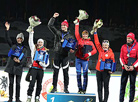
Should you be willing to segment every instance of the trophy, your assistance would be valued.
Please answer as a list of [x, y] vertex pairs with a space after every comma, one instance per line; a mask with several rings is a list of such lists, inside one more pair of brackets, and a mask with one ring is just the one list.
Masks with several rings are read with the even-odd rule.
[[62, 48], [64, 48], [68, 51], [71, 49], [75, 50], [76, 40], [71, 38], [70, 37], [68, 41], [66, 38], [62, 44]]
[[85, 10], [79, 10], [79, 15], [75, 21], [74, 22], [73, 20], [74, 24], [78, 23], [78, 19], [79, 21], [83, 20], [88, 19], [89, 15], [88, 14]]
[[29, 19], [29, 21], [30, 25], [26, 31], [29, 32], [31, 32], [33, 29], [35, 27], [41, 24], [41, 23], [40, 19], [36, 16], [31, 16]]
[[94, 23], [93, 27], [90, 33], [91, 33], [92, 36], [94, 33], [94, 29], [97, 28], [101, 28], [103, 24], [103, 20], [101, 19], [96, 19]]
[[47, 64], [48, 63], [49, 55], [44, 51], [38, 50], [40, 51], [37, 51], [35, 52], [34, 61], [45, 62]]
[[8, 54], [8, 57], [12, 57], [11, 56], [19, 58], [20, 61], [24, 56], [24, 53], [22, 53], [23, 46], [21, 49], [18, 47], [14, 50], [11, 48]]
[[111, 72], [115, 72], [116, 68], [116, 63], [112, 62], [114, 61], [110, 59], [106, 59], [105, 61], [101, 61], [100, 66], [100, 70], [105, 70], [103, 69], [110, 70]]

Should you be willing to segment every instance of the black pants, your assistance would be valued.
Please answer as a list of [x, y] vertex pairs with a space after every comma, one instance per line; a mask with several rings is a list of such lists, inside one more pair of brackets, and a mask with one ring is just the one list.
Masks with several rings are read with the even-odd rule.
[[53, 86], [56, 87], [57, 87], [57, 83], [60, 66], [61, 67], [63, 68], [64, 82], [64, 87], [67, 88], [68, 88], [69, 80], [68, 69], [69, 71], [69, 67], [68, 63], [69, 65], [68, 57], [60, 57], [55, 59], [53, 64], [54, 66], [53, 80]]
[[122, 72], [121, 81], [120, 96], [120, 102], [124, 102], [124, 96], [127, 82], [128, 78], [129, 75], [130, 81], [130, 97], [129, 102], [133, 102], [135, 94], [135, 84], [137, 72], [135, 70], [133, 71], [126, 71], [125, 68]]
[[13, 98], [13, 94], [14, 84], [14, 77], [16, 77], [16, 99], [19, 99], [20, 95], [20, 85], [21, 79], [21, 75], [19, 75], [9, 74], [9, 98], [12, 99]]
[[[98, 71], [96, 72], [97, 82], [98, 92], [99, 102], [103, 102], [107, 102], [108, 100], [109, 92], [109, 88], [110, 74], [109, 75], [108, 70], [104, 70], [103, 72]], [[102, 92], [103, 88], [104, 86], [104, 101], [103, 100]]]
[[35, 96], [39, 96], [42, 88], [42, 84], [41, 86], [43, 77], [44, 74], [44, 71], [41, 69], [36, 69], [32, 68], [30, 74], [31, 72], [32, 80], [30, 82], [28, 92], [27, 90], [27, 95], [30, 96], [32, 96], [32, 93], [34, 89], [35, 82], [37, 81], [36, 89], [36, 93]]

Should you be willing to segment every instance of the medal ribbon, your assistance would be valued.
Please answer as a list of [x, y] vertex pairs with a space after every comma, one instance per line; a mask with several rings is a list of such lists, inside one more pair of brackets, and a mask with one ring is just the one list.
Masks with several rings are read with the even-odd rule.
[[69, 35], [69, 32], [65, 34], [62, 33], [62, 40], [68, 33]]
[[133, 48], [135, 45], [135, 43], [129, 50], [128, 44], [127, 47], [128, 54], [130, 54], [130, 52]]
[[16, 47], [20, 50], [24, 49], [23, 48], [23, 45], [21, 48], [18, 46]]

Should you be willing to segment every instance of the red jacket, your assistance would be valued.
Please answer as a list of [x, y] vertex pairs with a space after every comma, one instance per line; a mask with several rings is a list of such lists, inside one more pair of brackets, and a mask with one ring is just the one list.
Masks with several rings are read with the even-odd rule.
[[[43, 69], [43, 67], [39, 65], [40, 64], [35, 61], [33, 61], [32, 67], [35, 67]], [[37, 51], [41, 50], [44, 51], [47, 49], [44, 47], [40, 49], [39, 47], [37, 50]]]
[[[133, 64], [133, 66], [136, 68], [134, 69], [138, 71], [138, 44], [136, 41], [131, 45], [129, 46], [129, 50], [135, 43], [135, 45], [131, 51], [130, 52], [130, 57], [135, 58], [137, 59]], [[127, 48], [127, 44], [125, 44], [121, 47], [120, 58], [120, 62], [122, 66], [122, 70], [123, 69], [125, 69], [123, 66], [125, 63], [127, 66], [128, 62], [128, 58], [127, 55], [128, 53]]]
[[98, 61], [96, 66], [96, 70], [100, 71], [100, 66], [101, 60], [104, 61], [106, 60], [104, 59], [109, 59], [113, 60], [114, 63], [115, 61], [114, 54], [111, 48], [109, 48], [109, 50], [105, 52], [102, 47], [99, 41], [98, 36], [97, 34], [94, 34], [94, 41], [97, 49], [99, 53], [98, 57]]
[[79, 25], [75, 25], [75, 35], [78, 42], [77, 41], [78, 45], [78, 48], [76, 53], [75, 56], [83, 60], [85, 60], [89, 61], [89, 57], [88, 59], [86, 59], [83, 57], [83, 53], [82, 49], [83, 51], [83, 46], [86, 45], [91, 45], [93, 50], [91, 51], [91, 55], [94, 55], [97, 51], [92, 41], [89, 41], [92, 39], [88, 38], [90, 39], [85, 39], [81, 38], [80, 34], [79, 33]]

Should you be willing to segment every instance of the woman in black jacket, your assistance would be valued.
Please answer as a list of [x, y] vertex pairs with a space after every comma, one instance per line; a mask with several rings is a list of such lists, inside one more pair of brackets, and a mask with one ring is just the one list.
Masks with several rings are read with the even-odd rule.
[[23, 68], [23, 66], [26, 61], [27, 54], [27, 50], [25, 46], [23, 45], [24, 37], [23, 33], [19, 33], [16, 38], [17, 43], [16, 41], [16, 43], [12, 42], [12, 41], [9, 36], [9, 33], [10, 25], [7, 21], [5, 24], [6, 29], [5, 34], [5, 38], [7, 42], [11, 48], [8, 54], [9, 59], [8, 60], [5, 70], [5, 72], [7, 72], [9, 76], [9, 101], [7, 102], [12, 102], [13, 97], [14, 77], [16, 77], [16, 102], [21, 102], [20, 99], [20, 84]]

